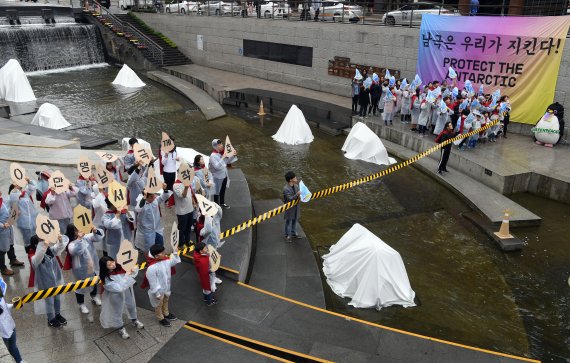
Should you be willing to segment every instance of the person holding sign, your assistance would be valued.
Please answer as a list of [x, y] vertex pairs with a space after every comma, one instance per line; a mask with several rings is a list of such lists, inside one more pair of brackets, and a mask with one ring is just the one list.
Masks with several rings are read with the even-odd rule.
[[204, 242], [199, 242], [196, 247], [194, 251], [194, 264], [198, 274], [203, 294], [203, 297], [206, 304], [209, 307], [217, 304], [217, 300], [214, 298], [212, 290], [212, 284], [210, 270], [210, 261], [207, 246]]
[[[30, 246], [28, 254], [31, 264], [31, 270], [29, 283], [29, 287], [34, 287], [34, 291], [44, 290], [64, 284], [64, 281], [58, 257], [65, 249], [69, 241], [68, 237], [60, 234], [56, 244], [52, 246], [35, 235], [31, 236]], [[33, 302], [37, 315], [44, 309], [40, 308], [41, 304], [45, 304], [45, 313], [47, 314], [48, 326], [58, 328], [67, 324], [67, 320], [60, 314], [60, 294]]]
[[[66, 268], [70, 265], [74, 276], [76, 280], [80, 280], [95, 276], [99, 273], [98, 255], [95, 247], [93, 243], [102, 241], [104, 234], [102, 229], [93, 228], [92, 233], [84, 234], [77, 229], [74, 224], [67, 225], [66, 235], [70, 241], [67, 247], [68, 254], [66, 258]], [[81, 313], [88, 314], [89, 310], [84, 303], [84, 296], [88, 291], [93, 303], [99, 307], [102, 301], [97, 293], [97, 284], [91, 288], [87, 288], [75, 291], [76, 300], [79, 306]]]
[[[17, 345], [16, 328], [15, 323], [11, 315], [10, 311], [14, 305], [6, 303], [6, 299], [2, 297], [0, 300], [0, 333], [8, 351], [14, 359], [16, 363], [25, 363], [22, 358]], [[7, 286], [5, 281], [0, 277], [0, 284], [2, 295], [5, 296]]]
[[[182, 183], [178, 178], [173, 185], [175, 204], [175, 209], [178, 225], [180, 244], [183, 246], [188, 245], [191, 240], [191, 228], [194, 224], [194, 210], [196, 206], [196, 202], [194, 196], [194, 192], [190, 184], [186, 185]], [[190, 182], [193, 183], [194, 179]]]
[[145, 172], [145, 168], [140, 161], [136, 161], [128, 171], [129, 177], [127, 183], [127, 189], [129, 197], [129, 206], [136, 207], [137, 201], [137, 197], [143, 193], [145, 187], [146, 181]]
[[93, 186], [95, 179], [93, 176], [86, 178], [80, 174], [76, 182], [77, 191], [76, 198], [78, 203], [84, 207], [88, 209], [92, 209], [92, 202]]
[[213, 201], [213, 197], [215, 193], [214, 186], [212, 182], [209, 177], [209, 173], [206, 168], [203, 156], [199, 154], [197, 154], [194, 159], [194, 164], [195, 176], [199, 179], [200, 187], [201, 191], [202, 189], [202, 194], [209, 200]]
[[212, 144], [213, 149], [209, 161], [209, 169], [212, 175], [215, 187], [214, 200], [217, 204], [224, 208], [230, 208], [225, 202], [225, 193], [228, 180], [227, 165], [231, 164], [235, 160], [237, 153], [234, 148], [235, 154], [229, 158], [225, 154], [225, 149], [221, 139], [213, 139]]
[[119, 329], [120, 338], [127, 339], [130, 337], [125, 328], [123, 320], [123, 311], [127, 311], [127, 316], [131, 321], [134, 326], [138, 329], [144, 328], [144, 324], [138, 321], [135, 298], [132, 287], [136, 282], [135, 278], [138, 273], [138, 266], [130, 271], [126, 271], [111, 256], [102, 256], [99, 262], [100, 277], [103, 285], [102, 306], [100, 317], [101, 327], [106, 328]]
[[212, 216], [203, 214], [205, 215], [203, 228], [201, 229], [200, 234], [203, 238], [202, 241], [207, 244], [211, 245], [217, 249], [221, 248], [226, 241], [221, 241], [219, 236], [221, 232], [221, 221], [223, 214], [221, 207], [214, 203], [215, 207], [216, 205], [217, 210], [216, 214]]
[[10, 218], [10, 205], [9, 201], [4, 201], [1, 191], [0, 194], [0, 272], [2, 275], [9, 276], [14, 275], [14, 272], [5, 265], [5, 257], [7, 253], [11, 266], [23, 266], [24, 264], [17, 260], [14, 250], [13, 243], [14, 245], [14, 238], [13, 227], [8, 222]]
[[[161, 161], [164, 180], [167, 186], [167, 189], [172, 191], [173, 186], [176, 179], [177, 167], [177, 161], [180, 161], [180, 158], [177, 153], [173, 138], [170, 138], [170, 144], [168, 148], [163, 144], [161, 144]], [[167, 207], [171, 208], [175, 202], [173, 197], [168, 202]], [[170, 151], [166, 151], [167, 148]]]
[[130, 147], [127, 153], [123, 158], [123, 160], [124, 170], [129, 174], [133, 173], [128, 171], [134, 166], [135, 162], [135, 157], [134, 153], [133, 148], [135, 144], [138, 144], [138, 140], [135, 138], [130, 138], [128, 142]]
[[166, 326], [171, 326], [170, 321], [178, 320], [169, 310], [168, 304], [171, 293], [171, 278], [175, 271], [174, 266], [181, 262], [180, 258], [177, 251], [172, 253], [173, 254], [169, 257], [164, 254], [165, 249], [162, 244], [156, 244], [151, 246], [147, 257], [148, 267], [145, 275], [145, 279], [141, 285], [141, 288], [149, 288], [148, 294], [151, 304], [155, 310], [155, 314], [161, 325]]
[[[102, 219], [102, 225], [106, 231], [106, 250], [109, 257], [116, 259], [122, 241], [130, 235], [129, 223], [127, 217], [127, 209], [117, 210], [115, 206], [107, 198], [106, 200], [107, 210]], [[125, 231], [127, 231], [128, 235], [125, 235]]]
[[138, 213], [137, 218], [137, 231], [135, 241], [135, 245], [140, 249], [146, 253], [149, 251], [151, 246], [155, 244], [164, 245], [164, 240], [163, 236], [164, 232], [164, 228], [162, 224], [159, 208], [159, 203], [166, 202], [172, 194], [172, 191], [168, 190], [166, 184], [163, 182], [163, 191], [162, 195], [158, 196], [159, 193], [149, 193], [145, 192], [140, 198], [140, 200], [134, 210]]
[[[299, 220], [301, 212], [300, 209], [300, 204], [297, 205], [289, 209], [284, 212], [285, 224], [285, 237], [286, 241], [291, 242], [293, 238], [301, 238], [297, 234], [296, 229], [298, 220]], [[300, 197], [300, 192], [298, 184], [298, 180], [294, 172], [290, 171], [285, 174], [285, 178], [287, 183], [283, 189], [283, 202], [286, 203], [296, 200]]]
[[35, 234], [36, 224], [36, 218], [38, 213], [33, 198], [36, 193], [36, 184], [27, 177], [25, 179], [28, 183], [26, 187], [22, 188], [16, 184], [10, 185], [10, 199], [13, 206], [17, 204], [19, 213], [17, 217], [17, 226], [22, 235], [25, 249], [27, 254], [31, 237]]
[[78, 188], [69, 182], [69, 189], [60, 194], [56, 194], [55, 188], [51, 186], [50, 191], [46, 197], [45, 203], [49, 206], [49, 218], [53, 220], [57, 220], [61, 231], [66, 231], [69, 224], [73, 217], [73, 212], [69, 198], [77, 196]]

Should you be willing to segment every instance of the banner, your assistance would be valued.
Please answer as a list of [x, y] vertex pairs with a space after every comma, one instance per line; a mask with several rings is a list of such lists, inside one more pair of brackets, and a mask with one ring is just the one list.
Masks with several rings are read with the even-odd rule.
[[426, 14], [422, 18], [420, 33], [417, 72], [426, 84], [432, 81], [445, 79], [450, 66], [456, 71], [458, 86], [461, 90], [468, 79], [476, 90], [482, 85], [489, 94], [499, 89], [502, 95], [508, 95], [512, 106], [511, 121], [534, 124], [541, 118], [548, 106], [553, 102], [560, 64], [570, 21], [569, 16], [524, 17], [443, 16]]

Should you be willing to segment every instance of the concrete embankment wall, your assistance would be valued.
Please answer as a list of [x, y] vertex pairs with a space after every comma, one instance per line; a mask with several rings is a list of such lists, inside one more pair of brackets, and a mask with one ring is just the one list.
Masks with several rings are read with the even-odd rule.
[[[349, 79], [328, 74], [328, 62], [336, 56], [349, 58], [352, 63], [372, 65], [400, 70], [403, 77], [413, 78], [416, 68], [419, 39], [419, 28], [375, 26], [354, 24], [342, 24], [329, 22], [295, 21], [207, 16], [191, 16], [139, 13], [140, 17], [151, 26], [171, 38], [190, 59], [197, 64], [340, 95], [350, 95]], [[246, 57], [242, 56], [244, 39], [304, 46], [313, 48], [312, 67], [295, 65]], [[565, 105], [570, 105], [570, 41], [566, 43], [557, 83], [555, 100]], [[203, 50], [198, 49], [198, 34], [203, 37]]]

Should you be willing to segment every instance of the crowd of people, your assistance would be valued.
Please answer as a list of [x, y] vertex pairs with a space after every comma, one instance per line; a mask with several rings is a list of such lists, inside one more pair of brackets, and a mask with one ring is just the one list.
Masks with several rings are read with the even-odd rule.
[[[145, 327], [138, 319], [133, 288], [138, 271], [137, 267], [126, 270], [116, 261], [122, 240], [128, 240], [144, 255], [147, 265], [141, 288], [148, 289], [149, 300], [161, 325], [170, 326], [175, 317], [169, 309], [172, 276], [180, 259], [178, 250], [166, 256], [163, 222], [164, 214], [159, 205], [164, 202], [167, 208], [174, 208], [178, 224], [180, 246], [195, 245], [193, 257], [203, 295], [203, 299], [208, 307], [217, 304], [214, 294], [217, 284], [223, 282], [211, 270], [208, 244], [217, 250], [224, 243], [219, 239], [222, 209], [230, 208], [225, 202], [225, 194], [228, 181], [228, 169], [236, 159], [235, 155], [227, 157], [222, 140], [212, 140], [212, 150], [207, 167], [201, 154], [192, 160], [195, 173], [190, 185], [184, 185], [177, 177], [177, 162], [187, 162], [179, 157], [175, 147], [171, 152], [160, 151], [160, 158], [145, 165], [135, 158], [133, 149], [139, 142], [135, 137], [129, 141], [130, 149], [124, 157], [112, 162], [103, 162], [107, 171], [126, 186], [128, 205], [121, 210], [117, 209], [108, 197], [108, 188], [99, 187], [93, 174], [87, 178], [80, 175], [64, 192], [56, 193], [56, 189], [50, 185], [50, 171], [37, 172], [38, 181], [25, 177], [25, 187], [14, 184], [10, 185], [8, 197], [0, 194], [0, 271], [3, 276], [12, 276], [15, 272], [5, 265], [5, 254], [9, 257], [11, 267], [22, 267], [26, 264], [17, 259], [14, 250], [15, 237], [14, 226], [20, 231], [29, 261], [30, 274], [29, 285], [37, 291], [65, 284], [62, 270], [71, 270], [75, 281], [99, 275], [102, 284], [74, 291], [80, 313], [89, 314], [84, 296], [89, 295], [92, 305], [100, 308], [100, 323], [103, 328], [117, 329], [122, 338], [129, 339], [123, 320], [123, 311], [136, 330]], [[10, 306], [2, 297], [0, 304], [0, 332], [16, 362], [23, 362], [15, 342], [15, 326], [9, 312]], [[61, 299], [58, 295], [39, 300], [34, 304], [36, 314], [46, 314], [48, 327], [58, 328], [68, 323], [61, 313]], [[49, 213], [49, 218], [58, 224], [60, 232], [56, 243], [48, 243], [36, 235], [36, 218], [41, 208]], [[89, 234], [81, 232], [73, 222], [73, 205], [80, 205], [92, 211], [92, 228]], [[145, 188], [148, 172], [159, 165], [165, 182], [160, 193], [147, 192]], [[206, 198], [218, 209], [214, 216], [206, 215], [198, 206], [197, 193]], [[12, 225], [10, 219], [10, 211], [15, 204], [20, 211]]]
[[[361, 119], [376, 115], [381, 116], [386, 126], [392, 126], [396, 115], [399, 115], [401, 124], [409, 124], [411, 131], [417, 132], [421, 139], [430, 133], [437, 136], [436, 142], [446, 141], [442, 134], [457, 136], [478, 129], [495, 120], [500, 120], [497, 124], [484, 131], [463, 139], [456, 144], [461, 151], [474, 148], [480, 143], [495, 142], [500, 135], [507, 139], [507, 131], [510, 118], [511, 107], [508, 95], [501, 95], [498, 90], [490, 94], [484, 92], [483, 85], [476, 92], [470, 81], [466, 82], [463, 89], [458, 89], [453, 69], [449, 69], [450, 83], [447, 79], [440, 82], [436, 80], [423, 86], [418, 76], [409, 84], [406, 79], [397, 80], [387, 72], [380, 78], [376, 73], [369, 75], [365, 69], [362, 73], [357, 71], [352, 83], [352, 115], [359, 115]], [[442, 168], [438, 169], [439, 173], [445, 172], [445, 162]], [[452, 150], [450, 145], [446, 150]], [[451, 128], [446, 125], [449, 121]]]

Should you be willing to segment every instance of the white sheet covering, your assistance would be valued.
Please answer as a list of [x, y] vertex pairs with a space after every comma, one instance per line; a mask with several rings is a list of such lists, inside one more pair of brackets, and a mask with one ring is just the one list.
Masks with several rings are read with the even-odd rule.
[[135, 88], [142, 87], [146, 85], [128, 65], [124, 64], [112, 84], [119, 85], [124, 87]]
[[298, 145], [312, 142], [314, 138], [310, 128], [306, 121], [302, 112], [296, 105], [292, 105], [283, 122], [276, 134], [271, 137], [276, 141], [292, 145]]
[[388, 156], [387, 151], [379, 137], [369, 128], [363, 122], [357, 122], [353, 127], [341, 149], [341, 150], [345, 152], [345, 158], [361, 160], [381, 165], [382, 164], [387, 165], [394, 164], [396, 160]]
[[28, 102], [36, 100], [33, 90], [25, 74], [18, 61], [14, 59], [10, 59], [0, 70], [0, 99], [13, 102]]
[[355, 224], [337, 243], [330, 248], [330, 252], [323, 256], [323, 271], [327, 279], [327, 283], [338, 296], [353, 298], [349, 304], [358, 308], [366, 308], [375, 307], [378, 311], [383, 307], [394, 305], [401, 305], [405, 307], [415, 306], [414, 299], [415, 293], [411, 288], [403, 261], [399, 253], [388, 245], [375, 235], [360, 224]]
[[39, 108], [31, 123], [33, 125], [35, 125], [56, 130], [62, 129], [72, 125], [68, 123], [61, 113], [58, 107], [52, 104], [48, 103], [44, 103]]

